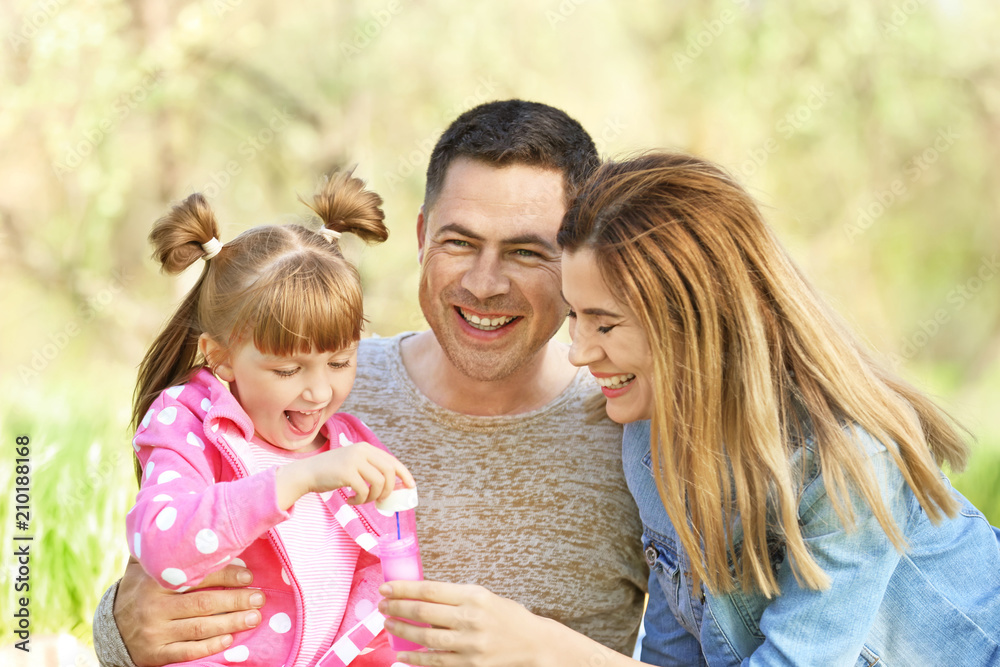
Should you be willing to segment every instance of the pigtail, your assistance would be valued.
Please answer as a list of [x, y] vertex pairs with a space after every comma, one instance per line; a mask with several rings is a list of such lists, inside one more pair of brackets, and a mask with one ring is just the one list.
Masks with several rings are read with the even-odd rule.
[[[206, 263], [206, 268], [147, 352], [139, 366], [138, 379], [133, 398], [132, 427], [136, 428], [157, 396], [165, 389], [184, 381], [196, 364], [200, 331], [198, 324], [198, 313], [201, 291], [210, 267]], [[221, 247], [217, 240], [218, 225], [212, 212], [203, 196], [197, 193], [190, 196], [154, 224], [148, 240], [154, 246], [153, 258], [159, 262], [163, 271], [172, 274], [181, 272], [199, 259], [215, 257]]]
[[388, 238], [388, 230], [384, 224], [383, 200], [377, 193], [365, 189], [365, 182], [353, 175], [353, 168], [333, 174], [314, 197], [311, 205], [300, 197], [300, 200], [320, 217], [326, 229], [339, 233], [347, 232], [354, 233], [368, 243], [383, 242]]

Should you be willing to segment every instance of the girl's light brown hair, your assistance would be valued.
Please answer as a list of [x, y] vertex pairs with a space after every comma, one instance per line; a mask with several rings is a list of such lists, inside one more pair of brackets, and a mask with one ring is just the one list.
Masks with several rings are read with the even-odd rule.
[[[198, 338], [204, 332], [214, 339], [226, 352], [249, 340], [263, 353], [280, 356], [299, 352], [340, 350], [359, 341], [364, 322], [361, 284], [357, 269], [343, 257], [339, 243], [299, 224], [257, 226], [226, 242], [218, 255], [207, 261], [201, 275], [146, 354], [140, 366], [132, 413], [133, 425], [137, 425], [161, 391], [186, 380], [204, 363], [211, 365], [220, 360], [201, 360], [198, 353]], [[381, 242], [387, 238], [381, 197], [365, 188], [363, 182], [345, 170], [329, 178], [310, 204], [326, 229], [341, 233], [352, 232], [368, 242]], [[149, 238], [156, 258], [166, 273], [178, 273], [205, 256], [202, 244], [219, 235], [218, 224], [204, 197], [196, 192], [155, 223]]]
[[[869, 458], [855, 434], [860, 427], [885, 446], [926, 513], [936, 522], [958, 508], [936, 465], [946, 461], [960, 471], [966, 462], [967, 448], [951, 420], [938, 407], [875, 360], [813, 290], [762, 219], [754, 201], [722, 168], [698, 158], [679, 154], [651, 154], [603, 166], [590, 179], [566, 215], [557, 239], [566, 253], [591, 248], [605, 280], [637, 316], [650, 341], [656, 394], [650, 432], [657, 490], [684, 547], [691, 556], [695, 577], [716, 593], [732, 591], [737, 584], [770, 597], [779, 593], [768, 542], [776, 538], [784, 544], [798, 582], [813, 589], [825, 588], [830, 581], [808, 551], [799, 527], [797, 501], [803, 479], [793, 472], [793, 457], [807, 437], [813, 440], [826, 490], [841, 521], [849, 530], [854, 520], [852, 497], [863, 498], [896, 548], [905, 548], [903, 535], [886, 508]], [[742, 528], [742, 543], [734, 546], [732, 526]]]

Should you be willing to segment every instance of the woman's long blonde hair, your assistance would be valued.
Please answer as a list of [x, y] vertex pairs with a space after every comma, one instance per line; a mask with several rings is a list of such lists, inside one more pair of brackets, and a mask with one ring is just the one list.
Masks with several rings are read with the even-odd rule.
[[[195, 369], [212, 360], [199, 359], [198, 338], [207, 332], [226, 352], [249, 339], [263, 353], [283, 356], [299, 352], [340, 350], [359, 340], [364, 322], [361, 282], [356, 268], [344, 258], [338, 242], [299, 224], [257, 226], [226, 242], [217, 256], [207, 260], [200, 277], [154, 342], [140, 364], [133, 405], [133, 427], [138, 424], [161, 391], [187, 380]], [[383, 222], [382, 199], [346, 170], [330, 177], [309, 205], [320, 217], [324, 229], [340, 233], [351, 232], [368, 242], [383, 242], [389, 234]], [[178, 273], [207, 255], [202, 245], [219, 236], [218, 224], [205, 198], [196, 192], [155, 223], [149, 238], [156, 258], [166, 273]]]
[[[863, 498], [896, 548], [905, 548], [904, 537], [887, 510], [868, 457], [854, 433], [860, 427], [885, 446], [929, 517], [936, 522], [957, 511], [957, 502], [940, 478], [938, 466], [946, 460], [956, 471], [963, 468], [969, 451], [949, 417], [928, 399], [875, 360], [816, 294], [762, 219], [755, 201], [719, 166], [689, 155], [656, 153], [602, 166], [589, 180], [566, 215], [558, 239], [565, 252], [591, 248], [605, 280], [637, 316], [649, 339], [656, 391], [651, 444], [658, 493], [685, 549], [691, 555], [695, 576], [715, 593], [754, 588], [769, 597], [780, 593], [769, 552], [768, 537], [783, 542], [800, 584], [817, 590], [828, 586], [829, 579], [807, 550], [798, 522], [797, 503], [802, 480], [792, 472], [795, 450], [807, 435], [813, 439], [824, 484], [840, 520], [849, 528], [853, 525], [852, 494]], [[738, 553], [732, 539], [737, 520], [744, 536]]]

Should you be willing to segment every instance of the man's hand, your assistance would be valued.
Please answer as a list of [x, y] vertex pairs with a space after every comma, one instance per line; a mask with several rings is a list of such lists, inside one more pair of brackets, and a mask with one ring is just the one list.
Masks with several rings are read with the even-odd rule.
[[[261, 622], [260, 608], [265, 603], [263, 594], [259, 589], [246, 588], [252, 581], [252, 574], [245, 568], [231, 565], [206, 577], [199, 585], [184, 593], [177, 593], [164, 589], [145, 573], [137, 561], [131, 558], [119, 585], [113, 613], [124, 643], [137, 667], [157, 667], [170, 663], [197, 659], [222, 651], [233, 643], [233, 633], [253, 628]], [[197, 589], [221, 586], [231, 590], [206, 591]]]

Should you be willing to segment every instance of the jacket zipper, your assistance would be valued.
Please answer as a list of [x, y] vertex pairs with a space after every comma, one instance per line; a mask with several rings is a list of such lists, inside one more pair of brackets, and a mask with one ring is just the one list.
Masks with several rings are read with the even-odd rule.
[[[302, 641], [302, 632], [305, 626], [304, 618], [305, 610], [302, 601], [304, 596], [299, 583], [295, 576], [283, 544], [270, 528], [267, 532], [268, 538], [278, 557], [282, 563], [296, 592], [295, 600], [298, 617], [298, 625], [295, 644], [293, 648], [293, 659], [285, 664], [290, 666], [294, 665], [298, 659]], [[241, 478], [249, 477], [248, 471], [241, 461], [225, 443], [223, 436], [219, 435], [216, 439], [216, 446], [225, 457], [231, 466]]]

